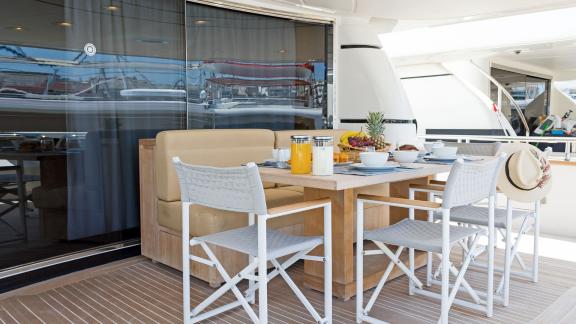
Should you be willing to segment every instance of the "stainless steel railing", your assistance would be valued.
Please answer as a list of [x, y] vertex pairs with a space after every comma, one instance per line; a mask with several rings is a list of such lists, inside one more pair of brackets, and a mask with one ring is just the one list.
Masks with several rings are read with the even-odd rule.
[[[499, 110], [502, 106], [502, 95], [504, 95], [509, 101], [516, 111], [524, 127], [526, 136], [530, 136], [530, 129], [527, 122], [523, 112], [518, 104], [509, 92], [494, 78], [475, 63], [472, 61], [470, 61], [471, 65], [492, 83], [497, 87], [498, 91], [498, 99], [497, 106]], [[512, 133], [508, 135], [513, 135]]]
[[569, 162], [576, 151], [576, 137], [552, 137], [530, 136], [501, 136], [467, 135], [432, 135], [427, 135], [419, 136], [420, 139], [429, 140], [438, 140], [455, 141], [459, 143], [482, 142], [498, 142], [511, 143], [515, 142], [532, 143], [565, 144], [564, 159]]

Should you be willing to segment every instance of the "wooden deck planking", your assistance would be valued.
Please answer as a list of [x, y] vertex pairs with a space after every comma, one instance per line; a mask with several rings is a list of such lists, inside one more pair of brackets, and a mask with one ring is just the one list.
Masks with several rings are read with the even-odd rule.
[[[181, 321], [181, 282], [180, 273], [163, 265], [153, 263], [144, 258], [114, 267], [108, 271], [100, 270], [93, 275], [80, 274], [82, 281], [70, 276], [68, 283], [60, 282], [59, 286], [47, 283], [44, 290], [37, 287], [27, 294], [25, 289], [10, 297], [0, 300], [0, 323], [176, 323]], [[450, 314], [450, 323], [528, 323], [557, 303], [558, 298], [576, 284], [576, 263], [542, 258], [541, 267], [541, 282], [534, 284], [528, 280], [514, 279], [511, 283], [511, 305], [506, 308], [496, 305], [493, 318], [487, 318], [482, 314], [454, 306]], [[435, 323], [439, 315], [439, 302], [425, 297], [407, 295], [407, 280], [403, 276], [388, 283], [373, 308], [373, 315], [393, 323]], [[313, 323], [312, 319], [282, 280], [277, 278], [269, 285], [269, 314], [271, 323]], [[334, 299], [333, 317], [334, 323], [352, 323], [354, 319], [354, 300], [346, 301]], [[241, 308], [236, 308], [206, 323], [249, 323], [249, 318]], [[192, 280], [192, 303], [197, 304], [215, 290], [199, 280]], [[323, 303], [323, 294], [312, 290], [303, 289], [313, 305], [321, 311]], [[469, 281], [472, 286], [481, 287], [485, 284], [483, 272], [469, 270]], [[303, 266], [300, 262], [289, 270], [296, 283], [302, 285]], [[228, 292], [213, 307], [235, 300]], [[424, 269], [419, 269], [418, 276], [424, 276]], [[365, 293], [365, 301], [369, 298], [370, 290]]]

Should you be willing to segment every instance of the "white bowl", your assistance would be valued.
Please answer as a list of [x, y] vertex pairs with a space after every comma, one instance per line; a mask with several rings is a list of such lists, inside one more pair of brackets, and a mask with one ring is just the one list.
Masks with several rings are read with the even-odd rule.
[[433, 155], [438, 158], [452, 158], [456, 157], [458, 147], [434, 147], [432, 151]]
[[444, 147], [444, 143], [442, 142], [425, 142], [424, 145], [425, 150], [430, 153], [432, 152], [434, 148], [440, 147]]
[[363, 165], [371, 167], [377, 166], [381, 166], [387, 163], [389, 155], [389, 153], [385, 152], [362, 152], [358, 155], [360, 155], [360, 159]]
[[419, 153], [419, 151], [395, 151], [394, 153], [393, 151], [393, 156], [396, 161], [402, 163], [411, 163], [415, 161], [418, 157]]

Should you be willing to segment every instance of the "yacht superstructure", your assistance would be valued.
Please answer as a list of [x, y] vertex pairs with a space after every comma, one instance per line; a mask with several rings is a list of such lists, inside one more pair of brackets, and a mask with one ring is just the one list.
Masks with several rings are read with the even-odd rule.
[[[576, 243], [576, 225], [572, 189], [576, 176], [576, 26], [576, 5], [573, 0], [458, 1], [376, 0], [24, 0], [7, 2], [0, 15], [0, 322], [201, 322], [298, 322], [339, 323], [362, 322], [423, 323], [538, 323], [575, 322], [576, 260], [571, 253]], [[520, 194], [512, 199], [505, 189], [511, 186]]]

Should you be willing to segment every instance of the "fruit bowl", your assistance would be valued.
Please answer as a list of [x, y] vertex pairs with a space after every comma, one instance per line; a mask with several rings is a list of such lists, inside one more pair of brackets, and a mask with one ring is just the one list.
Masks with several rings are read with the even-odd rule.
[[[348, 154], [348, 158], [350, 161], [359, 162], [360, 160], [359, 154], [362, 152], [366, 152], [368, 151], [368, 147], [356, 147], [349, 145], [344, 144], [339, 142], [338, 146], [342, 152], [346, 152]], [[391, 145], [392, 144], [386, 143], [386, 146], [382, 149], [375, 150], [375, 152], [389, 152]]]

